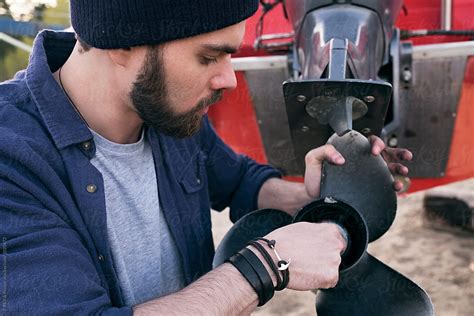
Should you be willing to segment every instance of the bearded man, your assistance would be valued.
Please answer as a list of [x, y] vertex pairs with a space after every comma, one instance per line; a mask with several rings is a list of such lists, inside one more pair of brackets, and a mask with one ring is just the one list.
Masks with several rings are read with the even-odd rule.
[[[220, 99], [223, 91], [235, 88], [236, 79], [231, 63], [231, 54], [238, 50], [244, 36], [245, 20], [257, 10], [258, 0], [71, 0], [71, 20], [75, 33], [44, 31], [37, 36], [27, 69], [0, 85], [0, 235], [3, 239], [2, 263], [5, 268], [2, 274], [3, 312], [15, 314], [105, 314], [129, 315], [238, 314], [251, 312], [277, 283], [277, 277], [254, 248], [249, 248], [266, 268], [257, 275], [272, 281], [271, 286], [252, 279], [230, 262], [211, 270], [214, 251], [211, 232], [210, 209], [220, 211], [229, 206], [233, 222], [256, 208], [279, 208], [291, 214], [318, 196], [322, 160], [343, 165], [344, 159], [331, 145], [313, 149], [306, 157], [306, 184], [283, 181], [278, 171], [235, 153], [216, 135], [206, 116], [208, 107]], [[302, 290], [333, 287], [337, 282], [340, 253], [345, 248], [344, 240], [335, 224], [297, 223], [274, 231], [267, 237], [277, 241], [278, 252], [286, 258], [292, 258], [288, 288]], [[372, 152], [377, 156], [385, 148], [381, 140], [374, 138]], [[409, 151], [398, 151], [403, 158], [410, 159]], [[399, 171], [406, 174], [409, 170], [398, 164]]]

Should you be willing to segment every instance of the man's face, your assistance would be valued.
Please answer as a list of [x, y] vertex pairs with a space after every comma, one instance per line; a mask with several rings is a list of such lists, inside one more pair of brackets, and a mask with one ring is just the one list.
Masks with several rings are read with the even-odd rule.
[[218, 31], [168, 43], [162, 46], [154, 47], [149, 49], [141, 69], [133, 85], [130, 95], [133, 106], [145, 123], [153, 127], [159, 132], [175, 137], [181, 138], [191, 136], [199, 130], [202, 118], [207, 112], [209, 106], [221, 99], [224, 90], [236, 88], [236, 80], [230, 59], [231, 53], [235, 53], [241, 44], [246, 25], [242, 22]]

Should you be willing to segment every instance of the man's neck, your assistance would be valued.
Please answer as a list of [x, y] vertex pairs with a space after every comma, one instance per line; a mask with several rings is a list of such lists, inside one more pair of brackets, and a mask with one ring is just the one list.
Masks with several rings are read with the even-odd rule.
[[59, 70], [54, 73], [53, 76], [69, 97], [72, 103], [71, 106], [75, 107], [90, 128], [109, 140], [118, 143], [131, 143], [136, 142], [139, 138], [143, 123], [139, 116], [131, 107], [128, 100], [128, 93], [123, 93], [122, 89], [116, 83], [110, 62], [105, 56], [103, 52], [95, 52], [91, 51], [79, 54], [76, 45], [70, 57], [62, 67], [59, 78]]

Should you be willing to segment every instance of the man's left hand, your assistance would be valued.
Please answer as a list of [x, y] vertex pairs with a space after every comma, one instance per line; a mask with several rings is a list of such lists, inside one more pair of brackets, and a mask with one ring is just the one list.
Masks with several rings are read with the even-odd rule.
[[[326, 160], [330, 163], [337, 165], [341, 165], [345, 163], [344, 157], [331, 145], [325, 145], [309, 151], [305, 158], [306, 167], [305, 174], [305, 185], [307, 193], [311, 198], [315, 198], [319, 197], [322, 166], [323, 161]], [[413, 154], [409, 150], [398, 148], [387, 148], [382, 140], [378, 137], [373, 135], [368, 138], [372, 146], [371, 151], [374, 156], [381, 155], [386, 162], [390, 171], [394, 176], [397, 175], [408, 176], [408, 168], [401, 163], [404, 161], [409, 161], [413, 158]], [[395, 191], [399, 191], [403, 188], [403, 184], [400, 181], [396, 180], [393, 185]]]
[[[401, 163], [405, 161], [412, 161], [413, 155], [409, 150], [401, 148], [396, 148], [386, 147], [383, 141], [378, 137], [373, 135], [369, 137], [369, 140], [372, 145], [372, 154], [377, 155], [381, 154], [383, 158], [386, 162], [390, 171], [394, 176], [398, 175], [407, 176], [409, 171], [407, 167]], [[401, 181], [395, 180], [394, 185], [394, 190], [399, 191], [403, 189], [403, 185]]]

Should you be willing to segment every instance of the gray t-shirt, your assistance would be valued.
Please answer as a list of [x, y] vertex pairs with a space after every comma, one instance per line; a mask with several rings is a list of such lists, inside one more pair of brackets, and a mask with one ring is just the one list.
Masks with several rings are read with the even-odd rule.
[[137, 143], [129, 144], [118, 144], [110, 141], [93, 131], [96, 148], [96, 156], [90, 161], [102, 174], [104, 180], [107, 217], [107, 231], [113, 259], [126, 305], [131, 306], [178, 291], [184, 287], [184, 277], [181, 259], [160, 207], [154, 162], [151, 148], [143, 131], [141, 138]]

